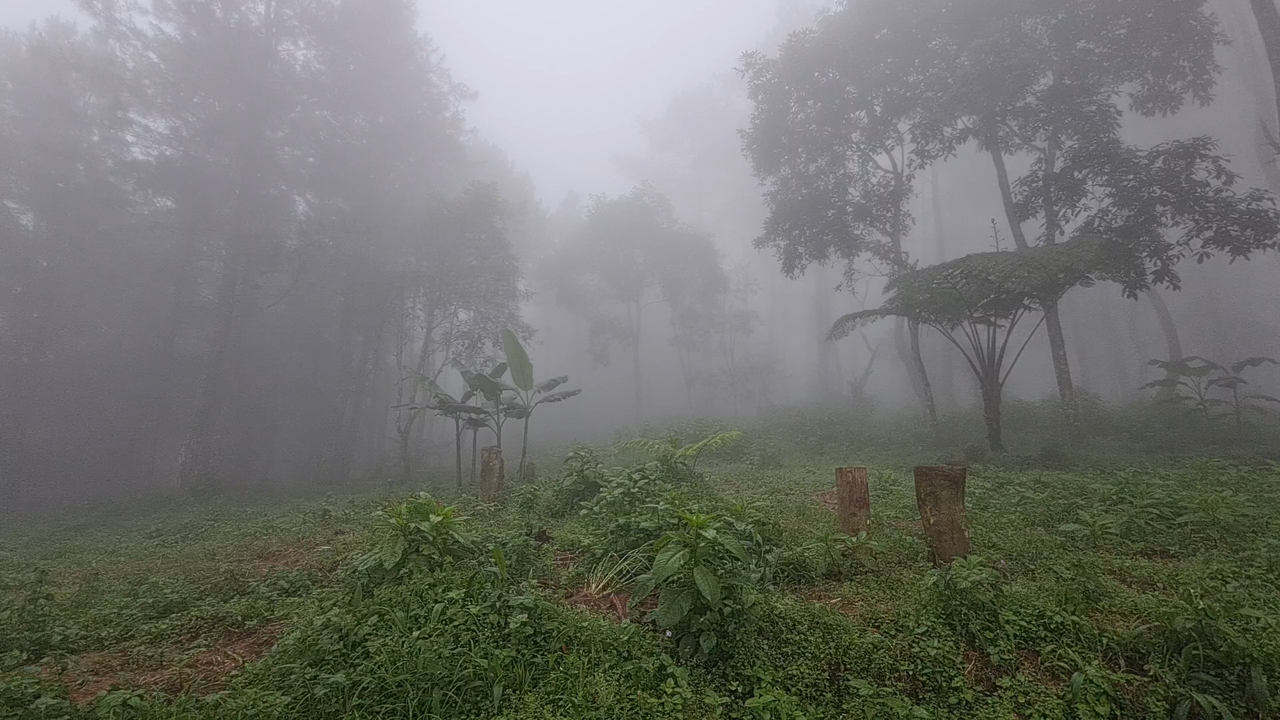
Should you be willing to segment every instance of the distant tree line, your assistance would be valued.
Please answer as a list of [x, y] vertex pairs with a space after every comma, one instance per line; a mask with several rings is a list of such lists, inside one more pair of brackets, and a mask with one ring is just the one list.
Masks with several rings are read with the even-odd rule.
[[[418, 386], [401, 382], [409, 371], [437, 377], [453, 360], [474, 365], [496, 354], [502, 327], [529, 335], [518, 313], [527, 293], [509, 231], [514, 213], [496, 185], [477, 183], [476, 165], [494, 152], [470, 135], [459, 108], [469, 91], [453, 81], [429, 39], [417, 32], [413, 0], [270, 0], [105, 2], [82, 0], [87, 28], [53, 20], [24, 33], [0, 34], [0, 496], [26, 502], [138, 490], [210, 491], [282, 484], [332, 485], [377, 471], [395, 430], [391, 408]], [[426, 423], [411, 429], [417, 445], [427, 436]]]

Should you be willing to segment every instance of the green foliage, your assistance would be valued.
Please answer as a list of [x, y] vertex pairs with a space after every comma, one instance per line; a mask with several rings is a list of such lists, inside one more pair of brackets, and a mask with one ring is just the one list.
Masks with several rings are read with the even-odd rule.
[[[975, 549], [995, 563], [964, 557], [945, 570], [927, 570], [908, 465], [932, 450], [912, 428], [835, 413], [779, 412], [743, 433], [778, 445], [777, 468], [754, 465], [744, 447], [704, 458], [694, 479], [654, 463], [609, 469], [596, 451], [580, 447], [569, 453], [562, 477], [528, 485], [499, 505], [421, 497], [145, 509], [136, 520], [87, 521], [84, 516], [0, 530], [0, 642], [16, 651], [0, 652], [0, 717], [267, 718], [401, 717], [500, 718], [811, 718], [1075, 718], [1274, 717], [1280, 664], [1280, 602], [1276, 593], [1279, 465], [1262, 461], [1142, 459], [1164, 446], [1130, 444], [1134, 427], [1182, 420], [1141, 409], [1098, 407], [1088, 446], [1075, 447], [1067, 471], [990, 463], [970, 469], [968, 515]], [[147, 681], [151, 667], [195, 662], [220, 636], [280, 627], [279, 643], [243, 657], [250, 661], [203, 698], [171, 686], [159, 693]], [[851, 464], [872, 467], [873, 535], [851, 539], [831, 532], [835, 519], [813, 496], [831, 487], [831, 468]], [[103, 652], [140, 669], [121, 676], [118, 688], [78, 708], [57, 672]], [[1016, 443], [1033, 450], [1059, 429], [1056, 403], [1017, 403]], [[702, 425], [670, 432], [703, 437], [729, 428]], [[614, 612], [648, 585], [626, 621]], [[1183, 451], [1204, 448], [1192, 434]]]
[[[1148, 364], [1164, 370], [1166, 377], [1144, 384], [1143, 388], [1164, 390], [1168, 400], [1183, 405], [1206, 420], [1224, 416], [1217, 410], [1226, 410], [1234, 419], [1237, 430], [1241, 429], [1245, 410], [1266, 414], [1274, 413], [1274, 406], [1280, 405], [1280, 399], [1263, 393], [1242, 393], [1242, 388], [1249, 383], [1241, 376], [1244, 370], [1255, 367], [1280, 364], [1275, 359], [1257, 356], [1244, 359], [1227, 367], [1198, 356], [1190, 356], [1176, 360], [1151, 360]], [[1223, 391], [1227, 397], [1214, 397], [1215, 390]]]
[[377, 513], [384, 536], [382, 543], [356, 560], [356, 569], [380, 576], [396, 577], [418, 569], [432, 570], [473, 559], [478, 552], [477, 540], [467, 527], [467, 519], [457, 514], [456, 509], [442, 504], [425, 493], [420, 493], [409, 500]]
[[905, 272], [892, 279], [886, 288], [891, 295], [880, 308], [848, 314], [835, 322], [828, 339], [842, 339], [864, 322], [888, 316], [904, 317], [945, 332], [967, 325], [1001, 326], [1026, 313], [1041, 310], [1046, 304], [1055, 302], [1073, 287], [1091, 285], [1100, 280], [1117, 278], [1133, 260], [1121, 245], [1098, 236], [1085, 236], [1063, 243], [1014, 252], [991, 252], [970, 254], [954, 260]]
[[786, 546], [780, 550], [774, 576], [787, 583], [803, 585], [827, 581], [842, 581], [854, 578], [862, 571], [870, 569], [878, 544], [863, 532], [853, 537], [835, 532], [821, 533], [807, 542]]
[[742, 435], [739, 431], [729, 431], [710, 435], [695, 443], [687, 444], [680, 438], [675, 436], [660, 440], [639, 438], [619, 442], [612, 447], [616, 450], [642, 452], [656, 457], [659, 463], [672, 470], [680, 470], [695, 471], [699, 457], [704, 453], [713, 453], [725, 450], [739, 441]]
[[672, 478], [658, 462], [651, 463], [627, 469], [616, 469], [609, 472], [605, 482], [596, 496], [585, 504], [582, 515], [592, 528], [598, 547], [613, 552], [625, 552], [652, 545], [679, 522], [678, 505], [680, 501], [671, 482]]
[[757, 592], [764, 579], [764, 570], [753, 559], [733, 527], [722, 518], [702, 514], [680, 513], [678, 526], [664, 534], [653, 546], [654, 557], [649, 571], [637, 579], [632, 599], [633, 606], [657, 591], [659, 601], [648, 617], [673, 637], [680, 651], [685, 655], [708, 657], [751, 622]]
[[930, 570], [926, 581], [938, 610], [953, 632], [971, 647], [982, 650], [993, 655], [1000, 651], [1005, 631], [1003, 613], [1005, 602], [1005, 590], [1006, 578], [979, 555], [955, 559], [947, 568]]

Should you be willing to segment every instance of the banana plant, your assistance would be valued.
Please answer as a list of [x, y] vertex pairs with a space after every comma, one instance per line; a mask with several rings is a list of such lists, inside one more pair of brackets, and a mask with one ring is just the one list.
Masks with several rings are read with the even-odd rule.
[[[1143, 388], [1160, 388], [1175, 392], [1171, 399], [1187, 403], [1207, 419], [1214, 417], [1211, 411], [1215, 408], [1227, 408], [1233, 415], [1237, 433], [1243, 428], [1245, 410], [1250, 410], [1263, 413], [1270, 411], [1263, 403], [1280, 404], [1280, 399], [1266, 394], [1242, 392], [1244, 386], [1250, 384], [1241, 376], [1245, 370], [1255, 367], [1280, 364], [1276, 359], [1258, 356], [1246, 358], [1227, 367], [1197, 356], [1191, 356], [1177, 360], [1170, 361], [1152, 360], [1148, 364], [1159, 368], [1167, 373], [1166, 378], [1147, 383]], [[1212, 397], [1211, 393], [1216, 387], [1227, 392], [1228, 399]]]
[[459, 364], [456, 366], [471, 393], [482, 400], [484, 404], [483, 411], [487, 421], [486, 425], [495, 435], [497, 448], [501, 449], [503, 428], [509, 417], [507, 410], [508, 392], [512, 389], [501, 380], [508, 373], [509, 365], [505, 362], [499, 364], [487, 373], [474, 371]]
[[453, 420], [455, 425], [455, 444], [456, 478], [457, 486], [461, 489], [463, 482], [462, 438], [467, 429], [473, 429], [472, 458], [472, 473], [474, 477], [475, 453], [475, 436], [479, 428], [489, 427], [488, 410], [480, 406], [471, 404], [476, 392], [469, 390], [457, 399], [445, 391], [432, 379], [424, 375], [413, 373], [414, 380], [424, 389], [427, 399], [426, 403], [410, 408], [417, 411], [428, 409], [433, 411], [438, 415]]
[[568, 381], [568, 376], [562, 376], [535, 383], [532, 364], [524, 347], [512, 331], [504, 329], [501, 333], [504, 351], [511, 374], [513, 385], [505, 386], [515, 397], [506, 403], [506, 413], [509, 417], [523, 420], [523, 434], [518, 476], [523, 480], [525, 475], [530, 419], [535, 409], [542, 404], [561, 402], [582, 393], [581, 389], [553, 392]]

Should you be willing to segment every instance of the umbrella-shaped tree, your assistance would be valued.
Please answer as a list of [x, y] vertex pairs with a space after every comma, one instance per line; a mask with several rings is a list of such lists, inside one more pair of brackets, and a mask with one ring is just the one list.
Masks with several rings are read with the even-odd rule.
[[[946, 263], [904, 272], [887, 283], [888, 298], [881, 307], [845, 315], [834, 323], [828, 339], [840, 340], [865, 323], [887, 317], [903, 317], [909, 321], [934, 328], [963, 354], [980, 387], [988, 442], [994, 452], [1003, 452], [1001, 410], [1003, 385], [1032, 338], [1045, 320], [1044, 309], [1052, 306], [1073, 287], [1090, 285], [1101, 279], [1119, 280], [1127, 285], [1140, 284], [1145, 276], [1141, 260], [1122, 244], [1096, 236], [1085, 236], [1057, 245], [1049, 245], [1012, 252], [975, 253]], [[1031, 330], [1015, 345], [1015, 331], [1024, 318], [1040, 315]]]

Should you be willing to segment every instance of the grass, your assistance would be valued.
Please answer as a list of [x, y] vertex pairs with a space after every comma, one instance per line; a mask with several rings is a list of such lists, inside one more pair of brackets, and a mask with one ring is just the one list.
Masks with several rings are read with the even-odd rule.
[[[1242, 439], [1136, 411], [1099, 410], [1081, 442], [1057, 444], [1058, 431], [1044, 409], [1029, 404], [1009, 411], [1015, 455], [993, 459], [951, 437], [940, 450], [910, 426], [811, 413], [780, 413], [696, 465], [654, 461], [640, 450], [575, 454], [562, 475], [514, 490], [497, 505], [454, 496], [452, 515], [428, 500], [380, 497], [143, 507], [26, 522], [0, 531], [0, 718], [343, 718], [1268, 718], [1280, 713], [1280, 475], [1270, 429]], [[971, 458], [967, 515], [975, 554], [942, 572], [927, 565], [909, 465], [960, 459]], [[858, 552], [844, 552], [822, 494], [846, 463], [870, 466], [873, 522]], [[732, 428], [704, 422], [646, 432], [695, 440]], [[683, 546], [700, 565], [662, 571]]]

